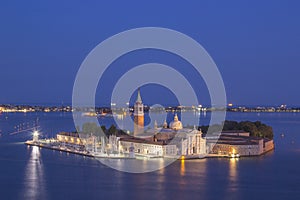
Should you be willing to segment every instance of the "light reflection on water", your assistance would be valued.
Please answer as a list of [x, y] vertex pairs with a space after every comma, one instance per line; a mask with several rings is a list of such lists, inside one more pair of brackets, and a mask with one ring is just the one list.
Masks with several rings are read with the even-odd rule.
[[185, 175], [185, 160], [183, 159], [182, 158], [181, 162], [180, 175], [183, 176]]
[[238, 172], [237, 171], [237, 162], [240, 160], [237, 158], [230, 158], [229, 163], [229, 178], [228, 176], [229, 181], [229, 185], [228, 187], [230, 191], [236, 191], [237, 189]]
[[41, 156], [39, 147], [33, 146], [33, 147], [29, 149], [30, 153], [30, 157], [25, 168], [25, 172], [24, 183], [26, 183], [26, 185], [24, 185], [24, 192], [22, 193], [22, 197], [19, 199], [28, 199], [32, 200], [37, 199], [46, 199], [45, 191], [44, 178], [44, 172], [43, 165], [41, 160]]
[[101, 158], [97, 158], [101, 163], [110, 167], [117, 170], [125, 172], [136, 173], [141, 173], [157, 171], [157, 169], [160, 173], [163, 172], [164, 168], [165, 167], [169, 165], [175, 161], [175, 159], [155, 158], [145, 158], [139, 157], [141, 158], [133, 159], [113, 159]]
[[[286, 199], [286, 197], [294, 197], [294, 199], [300, 199], [299, 185], [300, 181], [299, 174], [300, 165], [299, 161], [300, 145], [299, 125], [300, 114], [282, 113], [262, 113], [258, 116], [254, 113], [228, 113], [227, 120], [247, 120], [254, 121], [259, 120], [272, 126], [274, 130], [276, 147], [275, 151], [258, 158], [240, 158], [239, 160], [221, 159], [188, 160], [175, 162], [167, 167], [154, 172], [141, 174], [132, 174], [117, 171], [103, 165], [90, 158], [48, 150], [40, 150], [36, 148], [29, 148], [27, 154], [26, 147], [18, 143], [32, 138], [26, 133], [10, 136], [5, 134], [13, 130], [13, 126], [27, 120], [35, 120], [37, 115], [28, 113], [26, 117], [20, 114], [9, 114], [9, 118], [0, 117], [0, 126], [3, 134], [0, 140], [1, 195], [1, 199], [66, 199], [65, 195], [70, 199], [160, 199], [252, 199], [258, 197], [262, 199]], [[53, 136], [61, 130], [72, 131], [74, 127], [71, 115], [67, 114], [61, 116], [56, 113], [38, 114], [43, 132]], [[127, 160], [111, 160], [121, 167], [128, 164], [141, 170], [146, 169], [146, 164], [160, 165], [164, 166], [166, 164], [149, 160]], [[181, 117], [186, 123], [193, 124], [188, 118], [193, 118], [193, 114]], [[207, 120], [203, 124], [207, 124], [210, 114], [207, 112], [207, 116], [201, 115], [201, 120]], [[104, 118], [105, 125], [109, 126], [112, 122], [111, 118]], [[124, 120], [124, 126], [131, 119], [127, 116]], [[159, 124], [165, 119], [161, 116], [161, 120], [157, 120]], [[73, 187], [66, 187], [71, 183]], [[50, 179], [54, 176], [58, 179]], [[284, 132], [284, 137], [280, 136]]]

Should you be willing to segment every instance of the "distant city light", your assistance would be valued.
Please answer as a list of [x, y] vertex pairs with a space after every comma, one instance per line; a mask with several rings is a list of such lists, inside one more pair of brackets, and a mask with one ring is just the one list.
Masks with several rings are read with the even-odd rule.
[[287, 107], [287, 105], [285, 104], [283, 104], [279, 107], [282, 109], [286, 109]]

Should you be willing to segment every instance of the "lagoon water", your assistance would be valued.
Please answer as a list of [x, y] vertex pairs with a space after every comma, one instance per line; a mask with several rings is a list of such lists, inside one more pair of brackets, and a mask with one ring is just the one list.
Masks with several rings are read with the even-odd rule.
[[[13, 135], [8, 135], [15, 130], [15, 125], [23, 128], [30, 127], [38, 118], [41, 131], [44, 137], [53, 137], [58, 131], [74, 131], [74, 126], [71, 113], [1, 113], [0, 118], [0, 130], [2, 135], [0, 139], [0, 198], [5, 200], [12, 199], [132, 199], [250, 199], [300, 199], [300, 113], [227, 113], [226, 119], [239, 121], [246, 120], [254, 121], [259, 120], [273, 127], [275, 135], [275, 143], [276, 147], [274, 151], [260, 157], [233, 159], [210, 159], [177, 161], [163, 169], [149, 173], [137, 174], [126, 173], [109, 168], [95, 159], [34, 147], [28, 147], [22, 143], [31, 138], [30, 131]], [[194, 113], [183, 113], [182, 118], [183, 123], [193, 125]], [[121, 128], [129, 128], [130, 117], [116, 119]], [[207, 125], [210, 118], [210, 113], [200, 115], [200, 121]], [[114, 122], [112, 118], [101, 118], [101, 123], [108, 125]], [[165, 116], [156, 114], [160, 125]]]

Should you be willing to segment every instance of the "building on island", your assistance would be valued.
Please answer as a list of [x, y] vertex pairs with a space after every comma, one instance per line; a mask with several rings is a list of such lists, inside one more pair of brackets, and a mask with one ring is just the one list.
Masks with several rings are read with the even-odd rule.
[[120, 138], [122, 149], [124, 153], [129, 153], [129, 148], [133, 145], [135, 154], [138, 154], [150, 156], [176, 157], [181, 156], [197, 157], [202, 156], [206, 153], [206, 145], [205, 138], [202, 137], [202, 132], [196, 129], [197, 128], [191, 129], [183, 128], [181, 123], [178, 118], [177, 114], [175, 114], [174, 119], [170, 124], [168, 129], [166, 126], [161, 127], [157, 127], [157, 122], [153, 129], [146, 130], [137, 137], [132, 137]]
[[142, 99], [140, 93], [140, 89], [138, 89], [138, 92], [136, 101], [134, 105], [134, 135], [136, 135], [140, 134], [144, 132], [144, 106], [142, 102]]
[[81, 145], [85, 145], [87, 141], [82, 138], [78, 136], [80, 135], [76, 132], [61, 132], [57, 134], [56, 137], [57, 140], [62, 143], [67, 143]]
[[249, 132], [237, 130], [235, 131], [224, 131], [219, 134], [217, 133], [207, 136], [206, 135], [207, 147], [207, 151], [212, 154], [225, 155], [238, 154], [241, 156], [255, 156], [260, 155], [273, 149], [274, 149], [274, 141], [266, 138], [252, 137]]
[[139, 88], [134, 108], [134, 131], [133, 135], [112, 135], [108, 138], [104, 137], [98, 138], [90, 134], [83, 134], [62, 132], [57, 135], [57, 141], [65, 145], [84, 146], [87, 151], [95, 154], [99, 153], [104, 154], [110, 154], [129, 155], [129, 157], [135, 157], [133, 155], [149, 157], [194, 158], [205, 157], [207, 154], [213, 156], [228, 156], [232, 155], [239, 156], [257, 156], [274, 149], [274, 144], [273, 140], [264, 138], [252, 137], [249, 132], [237, 130], [233, 131], [224, 131], [220, 133], [216, 133], [203, 135], [201, 129], [193, 128], [185, 128], [175, 112], [173, 120], [168, 124], [165, 119], [161, 128], [158, 126], [156, 120], [154, 123], [154, 127], [146, 130], [144, 128], [144, 107]]
[[134, 132], [133, 137], [120, 137], [120, 143], [122, 148], [122, 152], [129, 153], [130, 147], [133, 147], [135, 153], [139, 155], [152, 156], [174, 157], [179, 156], [193, 156], [197, 157], [206, 153], [205, 138], [202, 137], [202, 132], [195, 128], [193, 129], [183, 128], [182, 122], [178, 118], [177, 114], [174, 115], [174, 120], [170, 122], [169, 127], [165, 119], [163, 127], [158, 127], [156, 120], [153, 129], [144, 130], [144, 110], [141, 96], [140, 89], [138, 89], [137, 99], [134, 105]]

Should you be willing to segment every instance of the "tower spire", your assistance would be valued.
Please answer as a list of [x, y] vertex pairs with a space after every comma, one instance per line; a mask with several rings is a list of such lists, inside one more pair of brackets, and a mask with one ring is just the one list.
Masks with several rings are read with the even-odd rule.
[[142, 103], [142, 100], [140, 92], [140, 88], [138, 88], [138, 92], [136, 102], [138, 102]]
[[158, 127], [157, 121], [155, 119], [154, 124], [154, 129], [157, 129]]
[[134, 105], [134, 135], [137, 135], [144, 132], [144, 108], [141, 97], [140, 92], [140, 88], [138, 88], [138, 92], [136, 101]]
[[167, 126], [167, 122], [165, 118], [163, 125], [163, 128], [167, 128], [168, 124]]

